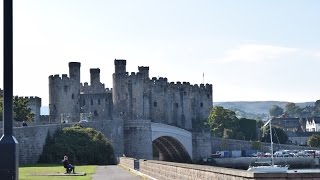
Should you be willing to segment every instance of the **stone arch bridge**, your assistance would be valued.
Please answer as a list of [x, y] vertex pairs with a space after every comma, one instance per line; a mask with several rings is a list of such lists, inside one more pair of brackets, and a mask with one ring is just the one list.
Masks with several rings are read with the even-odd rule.
[[178, 162], [191, 161], [192, 157], [192, 133], [186, 130], [173, 126], [160, 123], [151, 123], [152, 141], [153, 155], [153, 159]]

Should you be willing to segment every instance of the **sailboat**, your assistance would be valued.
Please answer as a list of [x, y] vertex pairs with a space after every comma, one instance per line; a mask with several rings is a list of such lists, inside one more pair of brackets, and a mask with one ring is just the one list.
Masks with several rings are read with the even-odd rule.
[[[272, 118], [265, 123], [263, 127], [267, 126], [269, 123], [270, 129], [270, 137], [271, 149], [270, 147], [271, 153], [271, 161], [270, 163], [266, 165], [258, 165], [252, 166], [250, 165], [247, 171], [251, 172], [262, 173], [270, 173], [268, 172], [277, 173], [286, 173], [288, 169], [288, 166], [275, 165], [274, 162], [273, 147], [272, 132], [272, 128], [271, 124]], [[263, 162], [259, 163], [261, 164]]]

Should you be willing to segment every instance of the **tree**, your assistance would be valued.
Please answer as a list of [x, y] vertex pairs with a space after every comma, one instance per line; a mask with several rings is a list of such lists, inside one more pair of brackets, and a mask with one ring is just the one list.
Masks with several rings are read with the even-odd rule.
[[68, 127], [56, 132], [52, 137], [48, 134], [46, 141], [43, 151], [39, 159], [39, 163], [60, 163], [64, 155], [68, 155], [69, 159], [74, 163], [83, 164], [92, 164], [96, 165], [109, 164], [115, 164], [115, 159], [113, 149], [110, 142], [108, 141], [102, 133], [91, 128], [83, 128], [78, 124], [72, 127]]
[[[27, 107], [28, 99], [26, 99], [22, 97], [15, 96], [13, 99], [13, 116], [14, 120], [19, 121], [32, 121], [34, 115], [31, 111], [31, 109]], [[2, 121], [3, 117], [3, 97], [0, 97], [0, 121]]]
[[[281, 128], [272, 127], [272, 138], [274, 143], [284, 144], [287, 143], [288, 139], [288, 137], [284, 130], [280, 129]], [[270, 142], [270, 126], [264, 126], [266, 127], [262, 127], [262, 132], [261, 141], [264, 142]]]
[[27, 107], [27, 105], [29, 101], [28, 99], [21, 97], [15, 96], [13, 100], [13, 104], [14, 104], [13, 110], [14, 114], [13, 114], [15, 122], [16, 121], [32, 121], [34, 115], [31, 111], [31, 109]]
[[273, 105], [269, 110], [269, 112], [270, 116], [275, 117], [277, 117], [283, 114], [284, 112], [282, 108], [276, 105]]
[[317, 100], [314, 104], [312, 115], [313, 116], [320, 116], [320, 100]]
[[309, 105], [307, 106], [305, 106], [305, 107], [301, 109], [300, 117], [312, 117], [314, 113], [314, 107]]
[[320, 147], [320, 135], [313, 134], [313, 135], [308, 138], [307, 145], [311, 147]]
[[228, 109], [224, 109], [223, 107], [219, 106], [215, 106], [211, 111], [209, 116], [207, 125], [208, 124], [213, 135], [217, 137], [224, 137], [233, 138], [235, 137], [235, 133], [238, 131], [239, 127], [239, 122], [237, 117], [236, 116], [235, 112], [232, 111]]
[[243, 133], [245, 141], [246, 140], [257, 140], [257, 124], [256, 120], [251, 119], [241, 118], [239, 121], [239, 125], [240, 129], [239, 130]]
[[301, 113], [302, 109], [294, 103], [288, 103], [285, 107], [285, 114], [290, 117], [299, 117]]

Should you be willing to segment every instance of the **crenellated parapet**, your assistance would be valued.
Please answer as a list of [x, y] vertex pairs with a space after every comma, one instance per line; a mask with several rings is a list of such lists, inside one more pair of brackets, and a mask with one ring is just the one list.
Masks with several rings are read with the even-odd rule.
[[99, 83], [100, 84], [89, 85], [86, 81], [85, 83], [81, 83], [80, 86], [80, 94], [85, 94], [102, 93], [106, 93], [111, 90], [108, 89], [110, 88], [105, 88], [105, 84]]
[[61, 76], [58, 74], [54, 75], [50, 75], [49, 78], [49, 83], [52, 82], [57, 83], [69, 81], [70, 79], [67, 74], [62, 74]]
[[26, 99], [31, 103], [41, 106], [41, 98], [36, 96], [26, 96], [22, 98]]
[[174, 90], [189, 90], [192, 92], [199, 93], [212, 94], [212, 84], [199, 84], [201, 85], [195, 84], [193, 85], [188, 82], [183, 82], [181, 83], [180, 81], [174, 82], [168, 82], [167, 78], [161, 77], [158, 78], [154, 77], [150, 80], [150, 84], [153, 88], [167, 86], [167, 88]]

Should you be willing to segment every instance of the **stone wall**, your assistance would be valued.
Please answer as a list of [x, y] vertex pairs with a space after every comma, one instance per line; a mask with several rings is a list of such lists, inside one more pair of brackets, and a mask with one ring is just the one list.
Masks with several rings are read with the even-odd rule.
[[152, 159], [153, 155], [152, 154], [152, 141], [151, 126], [151, 122], [148, 120], [141, 120], [137, 121], [132, 120], [134, 121], [126, 121], [124, 124], [124, 152], [125, 156], [129, 157], [140, 158], [148, 159]]
[[210, 138], [210, 133], [202, 132], [204, 133], [197, 133], [193, 132], [192, 134], [192, 138], [193, 156], [193, 160], [201, 160], [204, 158], [210, 157], [212, 153], [211, 146]]
[[[61, 129], [63, 126], [59, 124], [58, 124], [53, 125], [33, 126], [22, 127], [18, 127], [13, 129], [13, 134], [14, 136], [17, 140], [19, 144], [19, 163], [22, 164], [32, 163], [36, 163], [39, 157], [42, 152], [45, 141], [48, 134], [53, 134], [57, 129]], [[2, 128], [0, 131], [2, 135]]]
[[[178, 180], [192, 180], [196, 179], [217, 180], [270, 180], [274, 179], [279, 180], [312, 180], [320, 178], [320, 173], [264, 173], [254, 173], [241, 170], [209, 166], [189, 164], [177, 163], [159, 161], [139, 160], [140, 172], [157, 179]], [[134, 159], [130, 159], [123, 157], [120, 160], [120, 164], [127, 167], [132, 169], [132, 166]]]
[[[50, 134], [52, 135], [56, 130], [71, 126], [74, 124], [51, 124], [49, 125], [44, 125], [21, 127], [17, 127], [13, 129], [13, 134], [19, 143], [19, 164], [29, 164], [36, 163], [43, 150], [43, 146], [44, 146], [47, 135]], [[108, 120], [104, 121], [90, 122], [82, 125], [86, 127], [91, 127], [97, 130], [102, 132], [111, 142], [116, 156], [122, 156], [124, 151], [123, 142], [123, 121], [115, 121]], [[0, 129], [0, 133], [3, 134], [2, 129]]]

